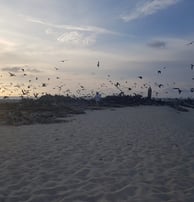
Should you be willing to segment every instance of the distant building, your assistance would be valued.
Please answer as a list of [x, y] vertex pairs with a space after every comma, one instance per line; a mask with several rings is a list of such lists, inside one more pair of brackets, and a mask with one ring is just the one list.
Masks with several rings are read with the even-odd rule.
[[152, 88], [150, 86], [148, 89], [148, 97], [147, 95], [148, 99], [151, 99], [152, 95]]

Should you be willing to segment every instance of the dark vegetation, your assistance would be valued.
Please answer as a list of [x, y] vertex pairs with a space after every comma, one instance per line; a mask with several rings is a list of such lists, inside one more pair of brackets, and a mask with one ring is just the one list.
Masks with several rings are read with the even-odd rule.
[[65, 118], [70, 116], [73, 114], [80, 114], [85, 113], [86, 110], [96, 110], [110, 108], [131, 106], [146, 105], [155, 105], [164, 106], [164, 105], [172, 107], [177, 110], [185, 112], [188, 111], [188, 108], [194, 108], [194, 99], [186, 99], [182, 100], [176, 99], [168, 100], [154, 99], [150, 99], [140, 96], [142, 95], [128, 96], [107, 96], [101, 99], [100, 103], [96, 104], [95, 99], [74, 98], [66, 96], [55, 95], [54, 96], [47, 94], [37, 99], [23, 98], [16, 102], [12, 102], [9, 100], [3, 100], [0, 104], [0, 124], [19, 125], [39, 123], [50, 123], [65, 122], [66, 120]]

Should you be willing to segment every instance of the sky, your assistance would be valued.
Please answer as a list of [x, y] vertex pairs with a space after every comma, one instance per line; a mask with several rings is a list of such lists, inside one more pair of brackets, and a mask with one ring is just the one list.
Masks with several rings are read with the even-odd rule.
[[[0, 48], [0, 96], [22, 96], [36, 95], [40, 96], [47, 93], [77, 96], [94, 94], [97, 90], [103, 95], [118, 94], [122, 91], [129, 95], [136, 93], [146, 96], [148, 86], [152, 87], [154, 96], [163, 97], [194, 97], [194, 93], [190, 91], [194, 86], [194, 71], [190, 68], [194, 61], [194, 43], [189, 43], [194, 40], [193, 12], [194, 4], [193, 0], [80, 0], [0, 0]], [[181, 89], [180, 95], [174, 87]], [[114, 85], [119, 82], [119, 87]], [[99, 68], [97, 65], [99, 60]]]

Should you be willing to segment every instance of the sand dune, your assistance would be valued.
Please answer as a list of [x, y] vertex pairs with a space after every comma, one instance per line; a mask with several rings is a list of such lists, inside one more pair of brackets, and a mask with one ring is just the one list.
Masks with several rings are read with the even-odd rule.
[[168, 107], [140, 106], [142, 107], [129, 107], [110, 110], [88, 111], [86, 114], [78, 115], [68, 118], [69, 122], [57, 124], [49, 124], [22, 126], [0, 126], [0, 202], [94, 202], [121, 202], [125, 201], [138, 202], [161, 202], [165, 201], [172, 202], [187, 202], [194, 201], [194, 126], [193, 122], [194, 112], [192, 109], [188, 112], [180, 112]]

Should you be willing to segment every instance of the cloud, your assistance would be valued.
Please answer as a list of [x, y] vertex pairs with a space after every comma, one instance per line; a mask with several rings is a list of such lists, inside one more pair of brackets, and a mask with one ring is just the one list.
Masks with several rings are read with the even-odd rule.
[[150, 15], [151, 15], [161, 10], [168, 8], [168, 7], [176, 4], [182, 0], [148, 0], [150, 1], [146, 1], [144, 4], [137, 6], [136, 10], [135, 10], [131, 13], [127, 15], [121, 16], [121, 19], [127, 22], [140, 18]]
[[45, 30], [45, 33], [48, 35], [56, 35], [58, 33], [51, 28], [49, 28]]
[[50, 28], [45, 31], [46, 34], [51, 36], [53, 37], [59, 42], [63, 43], [67, 45], [74, 46], [89, 46], [95, 44], [97, 38], [97, 34], [93, 33], [84, 32], [78, 31], [68, 31], [68, 30], [62, 33], [62, 34]]
[[12, 42], [8, 40], [0, 38], [0, 45], [5, 45], [6, 46], [13, 47], [15, 44]]
[[15, 49], [16, 45], [14, 42], [4, 38], [0, 38], [0, 44], [1, 48], [0, 52], [2, 53], [3, 52], [11, 51]]
[[1, 71], [6, 71], [17, 72], [21, 71], [21, 67], [6, 67], [1, 69], [3, 70]]
[[27, 16], [23, 16], [26, 21], [33, 23], [42, 25], [46, 27], [45, 32], [46, 35], [51, 36], [56, 40], [59, 42], [64, 43], [67, 45], [78, 46], [89, 46], [95, 44], [99, 35], [106, 35], [123, 36], [123, 34], [121, 33], [115, 32], [105, 28], [94, 26], [79, 26], [64, 24], [54, 24], [50, 22], [44, 20], [38, 19], [36, 19], [32, 17]]
[[106, 34], [117, 35], [121, 35], [120, 33], [109, 30], [101, 27], [93, 26], [79, 26], [63, 24], [54, 24], [43, 20], [37, 19], [30, 17], [26, 17], [26, 20], [29, 22], [40, 24], [50, 27], [59, 29], [63, 29], [73, 31], [90, 32], [92, 32], [98, 34]]
[[85, 35], [85, 34], [74, 31], [70, 32], [66, 32], [62, 34], [62, 35], [57, 38], [58, 41], [68, 44], [73, 45], [79, 45], [86, 46], [94, 44], [96, 41], [96, 36], [94, 35]]
[[148, 47], [149, 46], [153, 48], [165, 48], [166, 46], [166, 42], [157, 40], [155, 41], [151, 41], [153, 42], [148, 43]]
[[33, 73], [40, 73], [41, 71], [37, 69], [33, 68], [27, 68], [25, 71]]
[[21, 72], [23, 68], [25, 71], [26, 72], [37, 73], [42, 72], [37, 69], [33, 68], [29, 68], [25, 66], [20, 66], [22, 67], [16, 66], [12, 67], [5, 67], [0, 70], [8, 72], [13, 72], [18, 73], [16, 72]]

